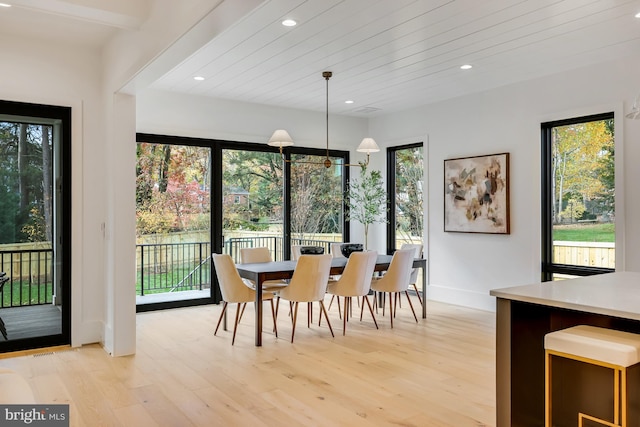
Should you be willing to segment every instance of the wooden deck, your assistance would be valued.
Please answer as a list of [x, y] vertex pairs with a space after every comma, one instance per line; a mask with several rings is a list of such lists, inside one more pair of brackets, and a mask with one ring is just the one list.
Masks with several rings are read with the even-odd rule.
[[[49, 304], [33, 306], [4, 308], [0, 309], [0, 317], [4, 322], [7, 330], [8, 340], [12, 340], [45, 336], [60, 334], [62, 330], [62, 318], [61, 309], [57, 306]], [[5, 340], [0, 334], [0, 341]]]

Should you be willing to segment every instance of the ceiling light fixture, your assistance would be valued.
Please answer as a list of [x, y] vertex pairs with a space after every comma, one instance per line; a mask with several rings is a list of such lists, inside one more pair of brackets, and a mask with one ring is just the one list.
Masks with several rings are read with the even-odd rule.
[[193, 79], [197, 81], [203, 81], [206, 79], [202, 76], [194, 76]]
[[355, 102], [352, 100], [347, 100], [346, 99], [345, 104], [352, 104]]
[[472, 68], [473, 68], [473, 66], [469, 64], [465, 64], [461, 66], [460, 65], [460, 69], [464, 70], [468, 70]]
[[4, 3], [0, 3], [0, 7], [3, 7], [8, 8], [13, 6], [10, 4]]
[[292, 27], [297, 25], [297, 23], [295, 20], [291, 19], [286, 19], [282, 21], [282, 25], [288, 27]]
[[[321, 164], [328, 168], [332, 167], [332, 162], [329, 156], [329, 80], [332, 76], [332, 71], [324, 71], [322, 75], [326, 82], [326, 156], [325, 160], [321, 162], [297, 161], [295, 163], [310, 164]], [[270, 146], [278, 147], [283, 161], [287, 163], [294, 163], [286, 158], [282, 148], [294, 145], [294, 142], [286, 130], [278, 129], [272, 135], [267, 144]], [[366, 153], [366, 162], [355, 164], [340, 164], [343, 166], [367, 166], [369, 163], [370, 153], [381, 151], [373, 138], [364, 138], [356, 150], [358, 152]]]
[[640, 93], [635, 99], [631, 111], [625, 115], [625, 117], [631, 119], [640, 120]]
[[636, 14], [635, 13], [635, 18], [640, 18], [640, 12]]

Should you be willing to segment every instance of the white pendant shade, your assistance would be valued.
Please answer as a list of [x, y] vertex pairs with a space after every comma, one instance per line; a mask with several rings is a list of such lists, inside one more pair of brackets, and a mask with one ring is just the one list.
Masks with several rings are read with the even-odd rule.
[[292, 139], [286, 130], [279, 129], [275, 131], [268, 142], [268, 146], [283, 147], [295, 145]]
[[373, 138], [364, 138], [361, 142], [356, 151], [369, 154], [370, 153], [379, 152], [380, 150], [377, 144]]

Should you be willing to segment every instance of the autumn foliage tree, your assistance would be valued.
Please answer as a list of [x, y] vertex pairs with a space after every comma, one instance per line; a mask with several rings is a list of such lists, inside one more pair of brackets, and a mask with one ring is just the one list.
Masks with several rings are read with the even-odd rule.
[[613, 180], [614, 174], [613, 164], [614, 154], [613, 120], [602, 120], [557, 127], [553, 128], [553, 147], [552, 172], [555, 197], [553, 201], [554, 223], [559, 223], [580, 219], [585, 215], [612, 214], [614, 210], [613, 201], [614, 184]]
[[172, 231], [196, 230], [208, 227], [209, 199], [208, 179], [209, 175], [209, 158], [207, 149], [196, 147], [139, 143], [137, 150], [136, 207], [137, 234], [160, 234]]

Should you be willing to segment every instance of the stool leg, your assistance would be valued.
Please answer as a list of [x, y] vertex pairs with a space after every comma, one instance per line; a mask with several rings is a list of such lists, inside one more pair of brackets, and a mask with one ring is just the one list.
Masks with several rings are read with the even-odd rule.
[[620, 380], [621, 370], [614, 368], [614, 424], [619, 425], [620, 419]]
[[551, 427], [551, 354], [547, 351], [545, 351], [545, 427]]
[[621, 383], [622, 415], [622, 422], [621, 427], [627, 427], [627, 411], [628, 407], [627, 396], [627, 371], [625, 367], [620, 370], [621, 379]]

